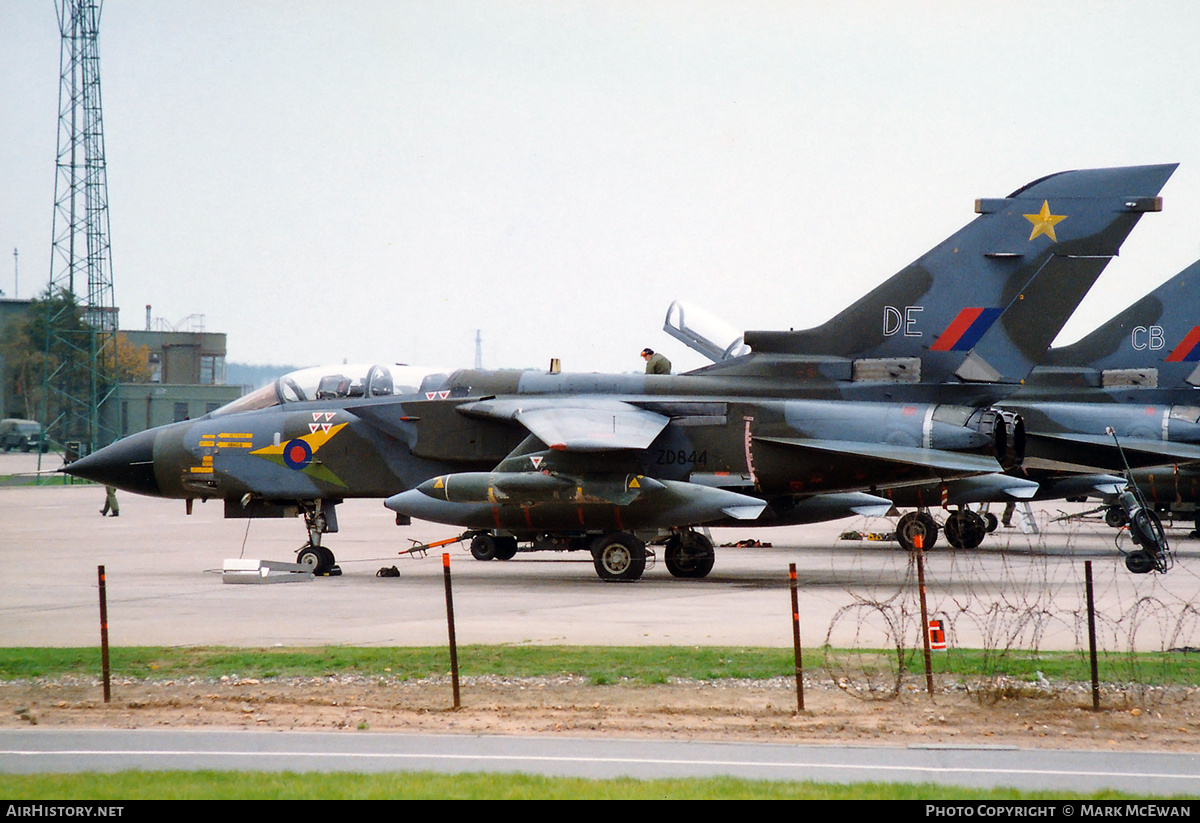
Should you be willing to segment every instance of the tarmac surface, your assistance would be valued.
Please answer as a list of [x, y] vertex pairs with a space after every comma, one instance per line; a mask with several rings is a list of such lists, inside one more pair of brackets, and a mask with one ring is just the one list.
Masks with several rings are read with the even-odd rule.
[[[885, 644], [896, 629], [886, 617], [899, 601], [916, 601], [916, 574], [909, 557], [890, 540], [839, 540], [844, 531], [884, 535], [895, 520], [857, 518], [801, 528], [713, 530], [718, 555], [714, 571], [704, 580], [676, 580], [659, 559], [636, 584], [603, 583], [586, 553], [520, 553], [512, 561], [475, 562], [463, 543], [430, 551], [426, 557], [398, 554], [413, 544], [456, 536], [455, 528], [422, 522], [399, 528], [380, 500], [349, 501], [338, 508], [341, 532], [325, 536], [344, 574], [301, 583], [230, 585], [222, 582], [221, 568], [228, 557], [291, 561], [305, 536], [302, 520], [225, 520], [220, 502], [198, 503], [189, 517], [182, 502], [120, 494], [120, 518], [102, 517], [103, 487], [65, 484], [39, 487], [0, 486], [0, 511], [7, 539], [0, 550], [9, 578], [0, 600], [0, 646], [93, 646], [99, 637], [98, 566], [105, 566], [110, 643], [114, 645], [443, 645], [447, 639], [445, 582], [440, 553], [449, 553], [458, 644], [663, 645], [791, 646], [789, 563], [797, 566], [804, 645]], [[942, 539], [926, 557], [925, 578], [931, 612], [947, 614], [954, 628], [950, 642], [972, 647], [996, 643], [996, 603], [1012, 614], [1040, 615], [1033, 640], [1041, 648], [1080, 648], [1085, 561], [1092, 560], [1098, 609], [1112, 645], [1136, 640], [1139, 650], [1200, 645], [1193, 601], [1200, 586], [1200, 544], [1183, 529], [1168, 530], [1177, 561], [1168, 575], [1132, 575], [1124, 568], [1115, 532], [1097, 519], [1055, 522], [1055, 516], [1088, 510], [1084, 504], [1051, 504], [1035, 508], [1040, 534], [1002, 528], [975, 551], [951, 551]], [[0, 454], [0, 476], [34, 470], [37, 455]], [[721, 548], [719, 544], [750, 539], [773, 545], [755, 548]], [[1116, 626], [1117, 618], [1149, 614], [1133, 628]], [[394, 566], [399, 577], [377, 577], [377, 569]], [[57, 455], [43, 456], [43, 468], [57, 466]], [[1019, 643], [1023, 628], [1008, 629]]]
[[[1142, 797], [1195, 797], [1200, 784], [1195, 755], [1177, 753], [1028, 750], [999, 747], [926, 746], [922, 747], [797, 745], [751, 742], [557, 738], [553, 736], [288, 733], [229, 730], [97, 730], [0, 730], [0, 773], [58, 773], [177, 769], [319, 772], [385, 772], [415, 768], [439, 772], [510, 772], [593, 779], [739, 777], [754, 780], [816, 780], [837, 783], [874, 782], [931, 782], [984, 789], [1020, 786], [1024, 791], [1125, 792]], [[1126, 802], [1114, 804], [1116, 816], [1181, 814], [1182, 804], [1136, 805]], [[1039, 817], [1054, 814], [1043, 801]]]

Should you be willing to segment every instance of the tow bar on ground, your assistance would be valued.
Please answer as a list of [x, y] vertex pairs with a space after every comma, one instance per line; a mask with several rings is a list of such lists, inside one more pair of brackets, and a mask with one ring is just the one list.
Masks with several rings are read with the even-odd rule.
[[[418, 553], [425, 557], [428, 550], [464, 541], [473, 537], [477, 533], [473, 531], [467, 531], [456, 537], [415, 545], [398, 553], [402, 555], [410, 555], [414, 556]], [[400, 573], [396, 566], [380, 568], [377, 572], [377, 577], [399, 577]]]
[[436, 548], [455, 543], [458, 543], [471, 538], [477, 533], [474, 531], [467, 531], [456, 537], [445, 539], [424, 544], [415, 545], [398, 553], [402, 555], [420, 552], [424, 555], [429, 549]]

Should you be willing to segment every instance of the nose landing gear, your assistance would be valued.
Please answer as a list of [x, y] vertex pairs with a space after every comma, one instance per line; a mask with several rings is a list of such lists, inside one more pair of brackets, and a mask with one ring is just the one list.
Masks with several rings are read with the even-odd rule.
[[302, 503], [302, 511], [310, 539], [297, 552], [297, 562], [312, 567], [314, 576], [338, 576], [342, 573], [331, 550], [321, 545], [322, 535], [326, 533], [336, 533], [338, 529], [334, 504], [323, 505], [323, 500]]

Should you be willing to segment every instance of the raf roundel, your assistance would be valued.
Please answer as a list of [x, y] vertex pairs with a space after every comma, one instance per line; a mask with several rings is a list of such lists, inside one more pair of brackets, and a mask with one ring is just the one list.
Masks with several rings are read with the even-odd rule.
[[302, 470], [311, 462], [313, 454], [311, 447], [304, 440], [294, 439], [286, 443], [283, 449], [283, 458], [287, 466], [295, 470]]

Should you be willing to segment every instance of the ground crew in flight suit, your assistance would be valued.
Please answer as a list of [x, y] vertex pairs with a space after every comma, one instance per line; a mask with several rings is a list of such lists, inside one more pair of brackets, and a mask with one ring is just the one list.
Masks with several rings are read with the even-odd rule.
[[119, 506], [116, 494], [116, 489], [112, 486], [106, 486], [106, 499], [103, 507], [100, 511], [102, 516], [108, 515], [111, 511], [111, 516], [115, 517], [119, 516]]
[[671, 374], [671, 362], [661, 354], [655, 352], [649, 348], [642, 349], [642, 356], [646, 363], [645, 374]]

